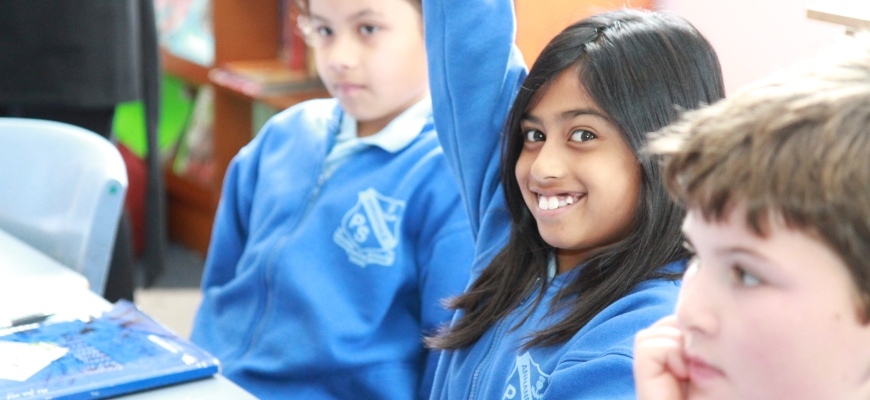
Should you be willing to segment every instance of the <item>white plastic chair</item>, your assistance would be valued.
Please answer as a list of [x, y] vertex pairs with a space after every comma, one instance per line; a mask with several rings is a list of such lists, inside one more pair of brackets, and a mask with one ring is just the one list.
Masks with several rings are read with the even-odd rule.
[[95, 133], [73, 125], [45, 120], [10, 118], [0, 118], [0, 228], [87, 277], [92, 291], [100, 295], [104, 292], [112, 250], [128, 184], [126, 167], [116, 147], [109, 141]]

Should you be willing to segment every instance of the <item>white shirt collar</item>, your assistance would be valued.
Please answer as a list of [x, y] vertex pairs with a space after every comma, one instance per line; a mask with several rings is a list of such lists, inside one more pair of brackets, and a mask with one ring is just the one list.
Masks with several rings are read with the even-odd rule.
[[[432, 108], [431, 100], [428, 96], [410, 107], [394, 119], [380, 131], [370, 136], [358, 139], [360, 143], [377, 146], [391, 153], [397, 152], [403, 149], [408, 145], [419, 135], [426, 124], [431, 121]], [[357, 136], [357, 121], [345, 112], [342, 119], [338, 142]]]
[[548, 256], [548, 279], [551, 280], [557, 275], [557, 260], [555, 255], [555, 251], [551, 252]]

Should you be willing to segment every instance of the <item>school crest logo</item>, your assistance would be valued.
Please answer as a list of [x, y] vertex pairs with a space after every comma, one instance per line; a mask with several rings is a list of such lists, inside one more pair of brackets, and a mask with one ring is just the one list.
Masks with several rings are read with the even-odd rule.
[[530, 354], [527, 352], [516, 358], [516, 366], [510, 377], [504, 394], [503, 399], [532, 400], [541, 399], [549, 383], [550, 376], [542, 371], [537, 363], [535, 363]]
[[341, 225], [335, 232], [333, 236], [334, 241], [347, 252], [350, 261], [362, 267], [372, 264], [387, 266], [393, 265], [395, 258], [395, 249], [400, 238], [398, 233], [406, 203], [402, 201], [384, 196], [370, 188], [358, 193], [358, 201], [343, 217]]

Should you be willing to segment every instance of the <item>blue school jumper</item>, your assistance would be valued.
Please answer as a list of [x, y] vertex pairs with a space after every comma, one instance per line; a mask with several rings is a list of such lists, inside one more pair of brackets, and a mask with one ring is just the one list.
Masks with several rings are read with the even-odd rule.
[[[520, 53], [514, 44], [515, 24], [512, 0], [424, 0], [425, 31], [435, 123], [449, 163], [458, 178], [476, 242], [473, 275], [478, 275], [507, 242], [510, 229], [510, 220], [499, 179], [500, 136], [509, 108], [527, 72]], [[546, 316], [551, 299], [578, 274], [576, 269], [554, 277], [548, 282], [543, 300], [524, 324], [517, 325], [534, 304], [533, 297], [528, 298], [516, 309], [489, 329], [480, 339], [468, 348], [442, 352], [433, 387], [432, 399], [515, 399], [519, 400], [556, 399], [633, 399], [632, 354], [634, 333], [673, 311], [678, 291], [678, 282], [659, 280], [643, 282], [597, 315], [571, 339], [558, 345], [523, 349], [523, 338], [560, 320], [566, 313]], [[665, 266], [676, 273], [683, 270], [684, 262]]]
[[422, 346], [422, 337], [449, 320], [451, 314], [440, 304], [442, 298], [460, 293], [467, 282], [473, 242], [454, 178], [450, 174], [432, 125], [428, 99], [413, 107], [427, 117], [410, 123], [400, 115], [386, 129], [414, 127], [406, 145], [391, 149], [366, 145], [326, 162], [344, 115], [335, 99], [320, 99], [299, 104], [274, 116], [251, 142], [233, 160], [227, 172], [202, 281], [203, 301], [195, 319], [192, 340], [220, 358], [224, 375], [259, 398], [333, 399], [338, 398], [407, 399], [427, 397], [438, 356]]

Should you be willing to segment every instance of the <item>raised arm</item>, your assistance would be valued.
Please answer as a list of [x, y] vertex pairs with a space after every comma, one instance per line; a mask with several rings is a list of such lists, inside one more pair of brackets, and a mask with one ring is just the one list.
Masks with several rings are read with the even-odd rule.
[[436, 128], [451, 167], [459, 182], [475, 238], [479, 243], [491, 234], [505, 234], [509, 225], [499, 181], [500, 134], [508, 111], [518, 88], [527, 72], [521, 55], [514, 44], [515, 24], [513, 4], [512, 0], [423, 0], [430, 82]]

